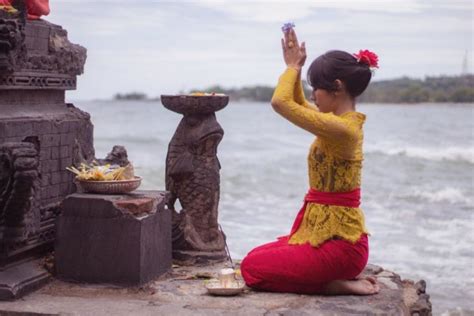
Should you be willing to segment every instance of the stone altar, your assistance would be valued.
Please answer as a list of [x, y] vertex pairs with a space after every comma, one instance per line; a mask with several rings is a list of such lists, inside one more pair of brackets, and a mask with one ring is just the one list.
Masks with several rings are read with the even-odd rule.
[[63, 203], [63, 213], [58, 217], [55, 253], [55, 266], [57, 278], [90, 283], [106, 283], [130, 286], [139, 286], [156, 278], [171, 269], [171, 217], [170, 210], [165, 206], [170, 193], [163, 191], [135, 191], [128, 194], [116, 195], [108, 195], [77, 193], [68, 196]]

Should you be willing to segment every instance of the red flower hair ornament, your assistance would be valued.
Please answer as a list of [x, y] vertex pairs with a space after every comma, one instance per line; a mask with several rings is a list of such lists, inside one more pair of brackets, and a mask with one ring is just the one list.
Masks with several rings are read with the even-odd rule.
[[368, 50], [360, 50], [359, 53], [352, 54], [357, 60], [358, 63], [362, 63], [367, 65], [371, 68], [379, 68], [378, 63], [378, 57], [375, 53]]

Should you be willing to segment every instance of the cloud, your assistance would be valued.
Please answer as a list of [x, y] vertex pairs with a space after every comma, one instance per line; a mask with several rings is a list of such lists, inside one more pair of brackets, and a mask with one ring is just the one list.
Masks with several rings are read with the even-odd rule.
[[420, 3], [423, 8], [431, 8], [447, 10], [468, 11], [472, 11], [473, 7], [473, 3], [472, 0], [448, 0], [450, 1], [442, 0], [422, 0]]
[[387, 1], [383, 0], [321, 1], [223, 1], [211, 0], [178, 2], [138, 0], [131, 3], [120, 0], [108, 1], [66, 0], [51, 3], [53, 12], [46, 19], [68, 30], [71, 41], [85, 46], [89, 51], [85, 74], [79, 77], [78, 93], [72, 93], [80, 98], [109, 97], [119, 91], [142, 91], [151, 95], [156, 95], [215, 84], [230, 86], [265, 84], [273, 85], [284, 67], [279, 43], [281, 23], [290, 20], [295, 21], [300, 39], [307, 41], [308, 62], [329, 49], [341, 49], [353, 52], [366, 47], [380, 54], [382, 67], [376, 74], [377, 80], [402, 76], [422, 77], [426, 75], [455, 74], [460, 72], [462, 59], [466, 50], [472, 47], [472, 10], [466, 10], [471, 4], [465, 1], [411, 0]]
[[415, 13], [420, 11], [424, 7], [418, 0], [344, 0], [294, 1], [288, 2], [266, 0], [254, 1], [248, 0], [240, 1], [214, 0], [199, 1], [199, 5], [228, 15], [232, 18], [237, 20], [258, 22], [262, 23], [267, 22], [279, 22], [291, 20], [292, 21], [307, 18], [322, 10], [336, 10], [372, 12], [399, 13]]

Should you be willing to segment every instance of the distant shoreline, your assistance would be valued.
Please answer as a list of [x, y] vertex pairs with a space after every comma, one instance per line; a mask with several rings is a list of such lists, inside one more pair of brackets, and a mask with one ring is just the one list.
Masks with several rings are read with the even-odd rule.
[[[474, 107], [474, 102], [423, 102], [409, 103], [381, 102], [367, 102], [357, 101], [357, 105], [370, 106], [376, 106], [380, 105], [385, 106], [395, 105], [400, 106], [414, 107], [425, 106], [447, 106]], [[135, 102], [152, 103], [156, 103], [161, 104], [161, 100], [155, 98], [154, 99], [134, 100], [126, 100], [104, 99], [82, 100], [74, 100], [70, 103], [81, 102]], [[270, 101], [264, 101], [246, 100], [242, 99], [234, 100], [231, 97], [230, 104], [235, 104], [239, 106], [246, 106], [250, 103], [255, 104], [260, 104], [263, 106], [270, 105]]]
[[[468, 74], [457, 76], [450, 76], [428, 77], [424, 79], [413, 79], [406, 77], [396, 79], [379, 81], [372, 82], [367, 89], [361, 96], [357, 98], [358, 103], [397, 104], [442, 103], [474, 103], [474, 75]], [[177, 94], [188, 94], [196, 91], [222, 93], [228, 95], [232, 101], [262, 102], [270, 102], [275, 87], [261, 85], [236, 88], [227, 88], [217, 85], [203, 89], [192, 89], [188, 91], [181, 91]], [[150, 98], [145, 93], [139, 92], [132, 92], [128, 93], [117, 93], [112, 100], [119, 101], [159, 101], [159, 97]], [[311, 91], [307, 84], [304, 84], [306, 97], [310, 99]]]

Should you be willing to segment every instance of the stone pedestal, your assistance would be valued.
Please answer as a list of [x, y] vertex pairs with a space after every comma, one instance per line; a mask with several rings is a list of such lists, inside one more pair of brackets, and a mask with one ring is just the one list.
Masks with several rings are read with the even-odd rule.
[[[217, 148], [224, 135], [224, 131], [217, 121], [215, 112], [225, 108], [229, 101], [229, 96], [196, 96], [174, 95], [161, 95], [161, 103], [168, 109], [184, 116], [181, 120], [169, 144], [166, 162], [166, 190], [171, 193], [169, 207], [172, 211], [172, 234], [173, 256], [174, 262], [183, 265], [205, 264], [217, 261], [223, 261], [227, 258], [226, 247], [226, 237], [218, 222], [218, 208], [220, 196], [220, 170], [221, 166], [217, 156]], [[179, 200], [182, 210], [176, 210], [174, 203]]]
[[167, 271], [171, 268], [171, 216], [170, 211], [166, 206], [168, 195], [167, 191], [136, 191], [130, 194], [120, 195], [105, 195], [77, 193], [69, 196], [63, 201], [63, 212], [58, 218], [55, 250], [56, 270], [57, 276], [62, 279], [93, 283], [107, 283], [130, 286], [141, 285], [150, 281]]

